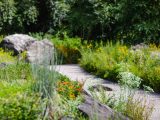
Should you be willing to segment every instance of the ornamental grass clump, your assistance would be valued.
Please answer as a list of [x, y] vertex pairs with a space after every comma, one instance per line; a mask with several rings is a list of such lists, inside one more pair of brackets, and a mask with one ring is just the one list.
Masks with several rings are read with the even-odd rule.
[[[123, 114], [128, 116], [129, 117], [133, 119], [131, 120], [150, 120], [151, 114], [152, 116], [153, 109], [153, 105], [151, 105], [147, 104], [147, 101], [143, 98], [134, 99], [134, 96], [129, 96], [126, 104], [125, 111], [124, 109]], [[149, 106], [151, 107], [148, 107]]]
[[[142, 98], [141, 99], [139, 95], [137, 99], [137, 95], [135, 98], [135, 89], [138, 89], [142, 80], [138, 77], [128, 72], [123, 72], [118, 75], [119, 79], [120, 79], [118, 83], [119, 83], [121, 90], [115, 93], [112, 93], [106, 92], [102, 87], [99, 92], [94, 91], [93, 93], [92, 91], [92, 96], [96, 99], [97, 99], [102, 103], [107, 105], [112, 108], [112, 109], [125, 115], [131, 119], [134, 120], [149, 120], [152, 114], [154, 106], [148, 103], [147, 104], [147, 100], [145, 96]], [[146, 89], [151, 91], [152, 89], [147, 86], [145, 86]]]
[[[56, 65], [58, 64], [58, 56], [56, 52], [57, 51], [54, 51], [51, 60], [47, 60], [47, 59], [43, 61], [43, 64], [33, 64], [31, 65], [32, 69], [32, 73], [34, 80], [31, 89], [34, 92], [39, 94], [41, 98], [41, 103], [42, 113], [43, 119], [52, 119], [52, 117], [51, 113], [53, 112], [52, 109], [53, 101], [53, 97], [57, 94], [56, 91], [56, 84], [60, 75], [60, 74], [57, 73], [55, 69], [56, 69]], [[51, 64], [52, 65], [51, 67], [47, 66]]]

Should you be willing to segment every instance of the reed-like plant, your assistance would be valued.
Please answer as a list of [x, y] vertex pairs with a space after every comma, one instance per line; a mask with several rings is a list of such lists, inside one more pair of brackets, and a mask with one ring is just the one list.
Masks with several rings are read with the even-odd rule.
[[[50, 112], [52, 111], [53, 99], [53, 98], [56, 93], [56, 84], [60, 75], [57, 71], [56, 73], [56, 65], [61, 61], [58, 56], [55, 50], [54, 51], [51, 59], [47, 59], [48, 57], [43, 61], [43, 64], [33, 64], [31, 65], [32, 69], [33, 77], [34, 79], [32, 87], [32, 91], [36, 93], [39, 93], [41, 97], [42, 107], [42, 113], [43, 119], [50, 117], [51, 117]], [[51, 65], [53, 66], [48, 66]]]

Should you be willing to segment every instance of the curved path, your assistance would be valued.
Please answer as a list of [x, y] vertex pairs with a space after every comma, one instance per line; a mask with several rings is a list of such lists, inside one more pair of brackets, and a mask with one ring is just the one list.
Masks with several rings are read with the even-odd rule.
[[[65, 75], [70, 78], [70, 79], [75, 81], [76, 80], [80, 82], [84, 82], [85, 80], [85, 85], [87, 85], [102, 84], [105, 86], [109, 87], [110, 88], [115, 92], [121, 91], [120, 90], [120, 86], [116, 83], [114, 83], [110, 81], [99, 78], [84, 71], [79, 65], [75, 64], [71, 64], [67, 65], [58, 65], [56, 68], [57, 71], [64, 75]], [[146, 98], [148, 105], [148, 110], [151, 105], [154, 105], [154, 109], [151, 117], [151, 120], [160, 120], [160, 94], [153, 94], [145, 93], [145, 92], [141, 90], [137, 90], [139, 91], [136, 91], [136, 97], [138, 98], [143, 97], [141, 98], [146, 97]]]

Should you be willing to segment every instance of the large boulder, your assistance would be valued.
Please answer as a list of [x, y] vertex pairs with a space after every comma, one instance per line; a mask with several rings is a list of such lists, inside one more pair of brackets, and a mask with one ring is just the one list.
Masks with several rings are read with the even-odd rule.
[[94, 119], [101, 120], [129, 120], [129, 118], [125, 116], [124, 116], [121, 114], [116, 112], [109, 107], [105, 105], [100, 103], [92, 98], [93, 97], [87, 96], [85, 96], [85, 99], [83, 103], [78, 106], [79, 110], [83, 112], [83, 114], [87, 115], [88, 116], [90, 120], [96, 120]]
[[27, 35], [21, 34], [13, 34], [15, 35], [10, 35], [4, 38], [0, 44], [0, 47], [14, 51], [14, 55], [17, 55], [21, 53], [26, 50], [29, 45], [30, 47], [30, 43], [31, 45], [36, 39]]
[[49, 64], [51, 63], [53, 59], [54, 49], [53, 44], [48, 40], [43, 40], [39, 41], [34, 38], [27, 35], [21, 34], [13, 34], [15, 35], [10, 35], [4, 38], [0, 44], [0, 48], [1, 47], [5, 49], [11, 50], [15, 53], [13, 54], [18, 56], [19, 60], [23, 60], [22, 59], [30, 63], [43, 64]]
[[26, 60], [31, 63], [42, 64], [51, 64], [54, 56], [53, 57], [54, 52], [54, 48], [52, 43], [48, 40], [44, 39], [46, 40], [38, 41], [36, 41], [29, 46], [28, 45], [27, 51]]

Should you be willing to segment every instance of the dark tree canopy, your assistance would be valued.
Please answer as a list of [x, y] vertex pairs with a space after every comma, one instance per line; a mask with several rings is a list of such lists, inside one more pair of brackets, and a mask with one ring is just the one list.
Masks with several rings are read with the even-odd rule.
[[55, 34], [59, 31], [64, 32], [62, 31], [67, 31], [70, 36], [78, 36], [84, 39], [101, 39], [105, 40], [110, 39], [122, 40], [128, 42], [134, 43], [141, 42], [151, 42], [160, 43], [160, 0], [0, 0], [0, 33], [5, 34], [19, 32], [27, 33], [28, 32], [42, 32], [46, 33], [47, 32]]

